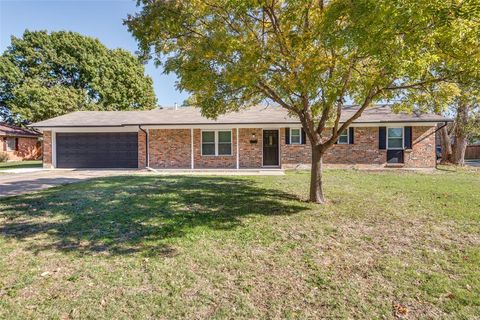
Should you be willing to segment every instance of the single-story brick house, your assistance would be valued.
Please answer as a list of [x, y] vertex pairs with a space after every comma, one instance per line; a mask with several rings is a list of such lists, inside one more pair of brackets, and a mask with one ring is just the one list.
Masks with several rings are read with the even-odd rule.
[[[32, 127], [42, 131], [44, 136], [44, 166], [56, 168], [129, 168], [187, 169], [226, 168], [232, 169], [273, 167], [285, 168], [311, 164], [311, 147], [298, 119], [290, 115], [283, 109], [276, 107], [256, 106], [248, 109], [223, 115], [215, 120], [204, 118], [196, 108], [160, 109], [145, 111], [86, 111], [76, 112], [33, 124]], [[407, 167], [434, 167], [436, 163], [435, 152], [435, 131], [438, 123], [451, 120], [432, 114], [395, 114], [389, 106], [376, 106], [366, 110], [340, 137], [336, 145], [329, 150], [324, 159], [324, 163], [347, 164], [369, 164], [383, 166], [394, 163]], [[352, 115], [357, 107], [348, 107], [342, 113], [343, 120]]]
[[38, 159], [41, 155], [42, 150], [40, 141], [39, 140], [40, 134], [34, 131], [26, 129], [16, 126], [1, 122], [0, 123], [0, 152], [7, 154], [9, 160], [13, 160], [17, 161], [24, 160], [31, 160]]

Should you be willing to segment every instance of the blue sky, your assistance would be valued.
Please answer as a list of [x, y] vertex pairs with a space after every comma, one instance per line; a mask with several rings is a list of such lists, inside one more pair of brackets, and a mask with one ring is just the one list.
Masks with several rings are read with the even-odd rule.
[[[0, 0], [0, 53], [9, 46], [11, 34], [18, 37], [22, 35], [25, 29], [34, 30], [46, 30], [50, 31], [67, 30], [98, 38], [109, 48], [121, 47], [134, 53], [137, 48], [136, 42], [122, 23], [122, 19], [126, 18], [127, 14], [138, 11], [135, 0], [87, 0], [79, 1], [63, 0], [51, 1], [35, 0], [31, 1], [19, 0]], [[150, 62], [146, 67], [146, 73], [153, 78], [155, 90], [159, 104], [163, 106], [171, 106], [176, 102], [181, 104], [187, 95], [175, 90], [176, 75], [163, 75], [161, 68], [156, 68]]]

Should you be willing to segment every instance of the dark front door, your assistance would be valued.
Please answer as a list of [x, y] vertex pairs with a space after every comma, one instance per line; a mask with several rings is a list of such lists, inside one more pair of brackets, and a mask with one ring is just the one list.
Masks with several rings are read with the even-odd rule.
[[279, 137], [278, 130], [263, 130], [263, 165], [268, 166], [279, 166]]
[[387, 150], [387, 163], [403, 163], [404, 161], [404, 151], [402, 150]]
[[136, 132], [119, 132], [115, 133], [56, 133], [56, 145], [57, 167], [60, 168], [138, 168], [138, 138]]

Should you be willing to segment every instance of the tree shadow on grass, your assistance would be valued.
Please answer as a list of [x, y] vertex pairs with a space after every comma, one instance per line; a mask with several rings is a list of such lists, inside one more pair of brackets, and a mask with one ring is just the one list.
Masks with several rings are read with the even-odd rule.
[[82, 254], [105, 253], [118, 255], [139, 252], [146, 255], [175, 255], [175, 249], [169, 244], [180, 238], [190, 236], [194, 228], [200, 227], [212, 230], [228, 230], [241, 226], [244, 217], [259, 215], [269, 216], [276, 215], [291, 215], [308, 209], [307, 205], [301, 202], [295, 197], [280, 190], [264, 188], [250, 179], [226, 177], [159, 176], [123, 176], [97, 179], [43, 191], [39, 193], [0, 200], [0, 234], [7, 238], [28, 242], [27, 247], [36, 252], [47, 250], [75, 251]]

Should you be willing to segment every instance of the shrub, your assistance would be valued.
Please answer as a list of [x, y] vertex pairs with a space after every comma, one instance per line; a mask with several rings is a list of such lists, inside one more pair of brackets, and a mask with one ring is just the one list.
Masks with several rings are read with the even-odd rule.
[[3, 162], [7, 162], [8, 158], [8, 154], [4, 152], [0, 152], [0, 163]]

